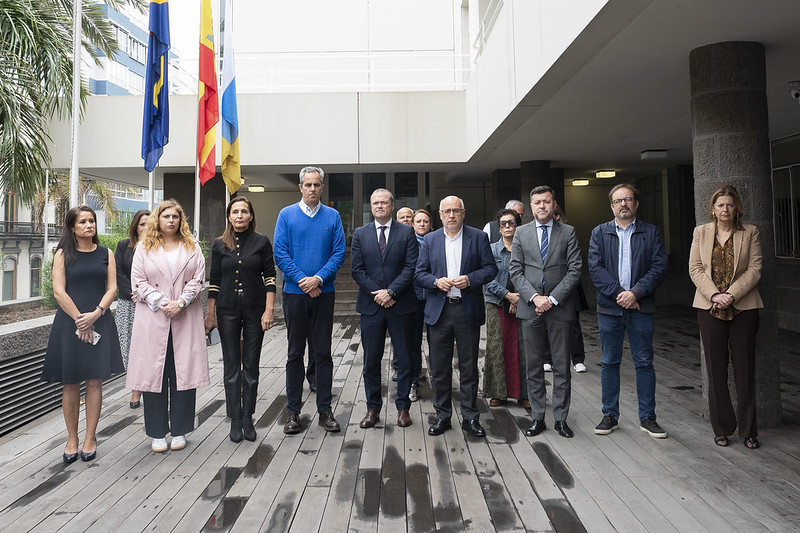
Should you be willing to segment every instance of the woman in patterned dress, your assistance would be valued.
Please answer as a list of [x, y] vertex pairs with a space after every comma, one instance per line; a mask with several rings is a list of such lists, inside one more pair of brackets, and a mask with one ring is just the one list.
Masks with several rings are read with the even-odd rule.
[[[118, 303], [115, 318], [118, 331], [123, 362], [127, 370], [128, 360], [135, 308], [135, 303], [132, 299], [131, 274], [131, 269], [136, 246], [149, 218], [150, 210], [143, 209], [135, 212], [128, 229], [129, 238], [118, 242], [115, 254], [118, 295]], [[141, 407], [141, 392], [133, 389], [129, 403], [131, 410]]]

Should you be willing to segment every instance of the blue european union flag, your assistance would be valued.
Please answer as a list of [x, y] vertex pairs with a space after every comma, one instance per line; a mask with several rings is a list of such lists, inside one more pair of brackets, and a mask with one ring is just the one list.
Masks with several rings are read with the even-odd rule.
[[170, 43], [168, 0], [151, 0], [149, 6], [149, 36], [147, 56], [142, 136], [142, 154], [145, 170], [152, 172], [159, 160], [163, 152], [163, 147], [168, 143], [169, 133], [169, 112], [168, 55]]

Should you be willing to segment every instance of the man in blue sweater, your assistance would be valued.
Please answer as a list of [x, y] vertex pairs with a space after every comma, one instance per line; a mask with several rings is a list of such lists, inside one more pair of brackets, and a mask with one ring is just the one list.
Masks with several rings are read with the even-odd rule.
[[332, 392], [332, 370], [331, 341], [335, 298], [334, 281], [345, 257], [345, 237], [339, 212], [320, 203], [323, 186], [324, 172], [321, 168], [308, 166], [299, 172], [302, 201], [283, 208], [277, 218], [274, 239], [274, 255], [277, 267], [283, 272], [283, 309], [287, 327], [288, 347], [286, 370], [287, 418], [284, 425], [284, 434], [294, 434], [300, 432], [299, 416], [304, 375], [303, 356], [308, 342], [309, 358], [316, 363], [316, 400], [319, 425], [327, 431], [338, 432], [340, 428], [331, 410]]

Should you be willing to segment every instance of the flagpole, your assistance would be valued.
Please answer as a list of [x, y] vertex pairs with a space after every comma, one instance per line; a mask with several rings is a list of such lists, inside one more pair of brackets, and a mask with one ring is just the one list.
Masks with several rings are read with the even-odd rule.
[[148, 210], [152, 211], [154, 207], [154, 171], [149, 171], [148, 174]]
[[47, 207], [49, 195], [49, 169], [46, 169], [45, 193], [44, 202], [42, 217], [43, 219], [43, 251], [44, 259], [46, 260], [48, 256], [48, 232], [47, 211]]
[[73, 15], [74, 19], [73, 30], [73, 69], [72, 128], [72, 148], [70, 174], [70, 207], [74, 207], [78, 205], [78, 189], [79, 185], [78, 168], [79, 126], [80, 113], [81, 67], [81, 60], [80, 56], [81, 48], [81, 20], [82, 2], [79, 0], [75, 0]]
[[199, 161], [196, 165], [196, 174], [194, 196], [194, 203], [193, 224], [196, 241], [200, 241], [200, 188], [201, 186], [199, 178]]

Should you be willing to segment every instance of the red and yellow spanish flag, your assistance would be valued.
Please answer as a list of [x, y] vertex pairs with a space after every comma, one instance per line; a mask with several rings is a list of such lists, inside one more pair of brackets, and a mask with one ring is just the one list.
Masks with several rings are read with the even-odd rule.
[[199, 168], [199, 180], [203, 184], [214, 177], [216, 164], [215, 151], [215, 125], [219, 119], [219, 108], [212, 15], [210, 0], [202, 0], [199, 49], [199, 94], [198, 137], [197, 148]]

